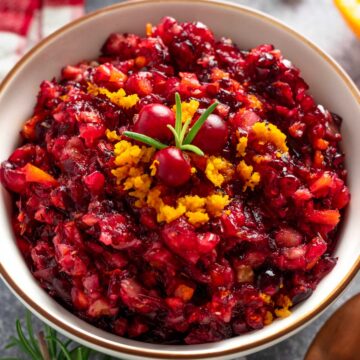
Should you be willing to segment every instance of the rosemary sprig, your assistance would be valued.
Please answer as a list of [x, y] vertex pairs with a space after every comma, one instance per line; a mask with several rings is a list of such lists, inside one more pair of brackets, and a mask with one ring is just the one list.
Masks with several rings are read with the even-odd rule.
[[[182, 114], [181, 99], [179, 93], [175, 93], [176, 114], [175, 119], [175, 127], [168, 125], [167, 126], [174, 136], [175, 146], [181, 150], [194, 152], [196, 154], [203, 156], [204, 152], [198, 147], [190, 143], [194, 140], [194, 139], [208, 117], [215, 109], [218, 104], [216, 101], [205, 110], [189, 131], [188, 131], [192, 118], [187, 119], [183, 125], [182, 122]], [[138, 133], [124, 130], [123, 135], [137, 141], [142, 142], [159, 150], [166, 148], [168, 146], [148, 136]]]
[[176, 116], [175, 129], [177, 134], [179, 134], [181, 132], [182, 122], [182, 114], [181, 99], [179, 93], [176, 92], [175, 95], [176, 112]]
[[[83, 346], [77, 345], [70, 340], [64, 342], [58, 337], [58, 333], [54, 329], [44, 324], [44, 331], [41, 331], [35, 336], [32, 323], [31, 313], [27, 311], [25, 320], [27, 336], [25, 334], [22, 326], [20, 320], [16, 320], [16, 327], [17, 337], [11, 337], [9, 344], [4, 348], [7, 349], [18, 347], [23, 352], [26, 357], [16, 358], [0, 358], [0, 360], [81, 360], [90, 360], [92, 356], [97, 355], [97, 359], [100, 354], [90, 349]], [[111, 360], [112, 358], [104, 355], [102, 360]]]
[[135, 140], [146, 144], [155, 148], [159, 150], [167, 147], [167, 145], [163, 144], [160, 142], [150, 137], [139, 133], [128, 131], [124, 131], [123, 134], [124, 135]]

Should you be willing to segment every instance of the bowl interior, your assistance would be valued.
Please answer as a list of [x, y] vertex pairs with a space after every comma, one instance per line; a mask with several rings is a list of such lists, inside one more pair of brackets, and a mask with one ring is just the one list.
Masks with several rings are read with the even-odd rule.
[[264, 43], [271, 43], [282, 50], [283, 54], [302, 70], [303, 76], [308, 83], [317, 102], [343, 117], [343, 148], [346, 154], [349, 173], [348, 181], [352, 194], [352, 199], [336, 251], [339, 261], [335, 269], [321, 282], [311, 298], [296, 307], [290, 317], [277, 321], [261, 330], [217, 343], [192, 346], [165, 346], [141, 343], [106, 333], [78, 319], [50, 298], [38, 285], [31, 275], [15, 245], [13, 233], [10, 224], [11, 210], [10, 199], [5, 190], [1, 189], [0, 210], [1, 245], [0, 256], [2, 270], [7, 280], [26, 304], [45, 320], [50, 321], [71, 336], [77, 336], [81, 343], [89, 343], [113, 355], [121, 342], [123, 352], [131, 352], [139, 348], [162, 357], [187, 356], [192, 359], [230, 352], [235, 348], [241, 349], [245, 354], [269, 345], [282, 336], [289, 335], [310, 318], [318, 314], [345, 285], [345, 280], [358, 264], [360, 251], [360, 228], [356, 215], [360, 207], [360, 162], [356, 160], [360, 150], [360, 117], [359, 94], [343, 72], [314, 46], [275, 20], [245, 8], [241, 8], [234, 5], [200, 1], [167, 1], [156, 0], [145, 2], [133, 2], [119, 5], [109, 10], [103, 10], [65, 29], [51, 37], [28, 56], [4, 83], [0, 95], [0, 151], [2, 161], [9, 156], [19, 140], [19, 131], [24, 121], [31, 115], [39, 85], [42, 80], [57, 77], [63, 65], [76, 63], [84, 59], [91, 59], [96, 57], [102, 44], [110, 32], [132, 32], [143, 35], [147, 21], [156, 24], [164, 15], [170, 15], [181, 21], [202, 21], [212, 29], [217, 37], [223, 36], [230, 37], [243, 50]]

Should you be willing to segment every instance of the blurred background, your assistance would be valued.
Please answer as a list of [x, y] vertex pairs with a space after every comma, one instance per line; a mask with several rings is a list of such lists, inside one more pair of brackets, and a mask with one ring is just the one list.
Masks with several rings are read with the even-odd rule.
[[[360, 41], [357, 36], [360, 36], [360, 2], [355, 0], [233, 0], [233, 2], [255, 8], [276, 17], [313, 41], [338, 61], [360, 88]], [[110, 0], [0, 0], [0, 80], [21, 56], [38, 41], [49, 34], [57, 28], [87, 12], [119, 2]], [[329, 316], [348, 299], [360, 291], [360, 275], [358, 275], [342, 295], [327, 311], [311, 324], [297, 334], [277, 345], [256, 354], [247, 357], [248, 360], [299, 360], [303, 358], [309, 345], [317, 332]], [[10, 336], [15, 334], [15, 319], [24, 317], [25, 309], [0, 280], [0, 355], [25, 359], [16, 349], [7, 351], [3, 350]], [[35, 326], [40, 326], [40, 321], [35, 321]]]

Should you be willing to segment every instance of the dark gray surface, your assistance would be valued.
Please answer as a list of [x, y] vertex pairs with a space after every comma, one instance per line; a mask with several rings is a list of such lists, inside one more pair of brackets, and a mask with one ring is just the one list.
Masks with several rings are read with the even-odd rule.
[[[360, 87], [360, 43], [346, 26], [332, 4], [331, 0], [239, 0], [234, 2], [250, 6], [270, 14], [282, 20], [312, 40], [335, 58], [345, 69], [356, 83]], [[325, 313], [299, 333], [277, 345], [246, 358], [250, 360], [299, 360], [303, 358], [307, 348], [318, 330], [329, 316], [342, 304], [348, 299], [360, 291], [360, 275], [358, 275], [352, 283], [340, 297]], [[7, 340], [14, 332], [15, 319], [24, 317], [24, 308], [0, 280], [0, 355], [5, 355], [3, 347]], [[111, 0], [88, 0], [86, 6], [87, 12], [116, 2]], [[11, 356], [19, 355], [16, 351], [10, 351], [5, 354]]]

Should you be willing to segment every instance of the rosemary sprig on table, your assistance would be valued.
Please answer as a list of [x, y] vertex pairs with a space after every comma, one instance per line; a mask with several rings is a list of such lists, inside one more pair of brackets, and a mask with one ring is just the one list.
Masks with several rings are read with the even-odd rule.
[[[218, 104], [216, 101], [208, 107], [201, 115], [189, 131], [188, 131], [192, 118], [187, 119], [183, 125], [182, 122], [182, 114], [181, 99], [179, 93], [175, 93], [176, 112], [175, 121], [175, 128], [169, 124], [167, 126], [174, 136], [175, 146], [181, 150], [194, 152], [195, 154], [203, 156], [204, 152], [198, 147], [190, 143], [194, 140], [194, 139], [208, 117], [215, 109]], [[146, 135], [130, 131], [124, 131], [123, 135], [137, 141], [142, 142], [159, 150], [166, 148], [168, 145], [162, 143]]]
[[[16, 327], [17, 337], [12, 336], [9, 343], [4, 349], [9, 349], [14, 347], [18, 347], [26, 357], [16, 358], [11, 357], [5, 358], [0, 358], [0, 360], [81, 360], [90, 360], [95, 355], [100, 355], [99, 353], [80, 345], [75, 344], [72, 340], [62, 341], [59, 337], [57, 332], [49, 326], [44, 324], [44, 329], [35, 335], [32, 323], [31, 313], [27, 311], [25, 320], [27, 336], [25, 334], [20, 320], [16, 320]], [[104, 360], [111, 360], [112, 358], [104, 354], [102, 358]]]

